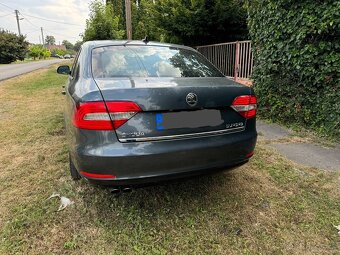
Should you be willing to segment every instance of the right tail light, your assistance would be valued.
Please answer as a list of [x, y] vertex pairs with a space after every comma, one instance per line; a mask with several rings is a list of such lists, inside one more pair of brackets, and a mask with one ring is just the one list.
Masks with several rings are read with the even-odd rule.
[[231, 106], [231, 107], [241, 115], [247, 119], [252, 118], [256, 116], [257, 104], [257, 100], [255, 95], [243, 95], [235, 98]]

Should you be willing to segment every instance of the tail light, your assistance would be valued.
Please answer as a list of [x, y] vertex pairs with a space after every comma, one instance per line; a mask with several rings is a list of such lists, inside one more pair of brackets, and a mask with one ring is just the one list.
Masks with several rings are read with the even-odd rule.
[[244, 117], [248, 119], [256, 116], [257, 102], [256, 96], [252, 95], [243, 95], [235, 98], [231, 106], [232, 108]]
[[116, 101], [114, 102], [106, 102], [106, 106], [104, 102], [93, 102], [81, 103], [76, 107], [76, 111], [73, 118], [73, 123], [77, 128], [93, 130], [110, 130], [117, 129], [131, 118], [136, 114], [142, 110], [138, 105], [133, 102]]

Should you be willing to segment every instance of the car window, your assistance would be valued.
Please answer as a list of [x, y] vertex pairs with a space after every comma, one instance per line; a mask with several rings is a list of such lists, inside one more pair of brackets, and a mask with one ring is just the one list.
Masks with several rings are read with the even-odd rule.
[[207, 60], [195, 51], [174, 47], [152, 46], [109, 46], [105, 47], [95, 48], [92, 52], [92, 73], [95, 78], [130, 77], [223, 77], [223, 74]]
[[78, 61], [80, 53], [81, 53], [81, 49], [80, 48], [75, 58], [71, 71], [71, 76], [74, 77], [77, 73], [79, 70], [79, 61]]

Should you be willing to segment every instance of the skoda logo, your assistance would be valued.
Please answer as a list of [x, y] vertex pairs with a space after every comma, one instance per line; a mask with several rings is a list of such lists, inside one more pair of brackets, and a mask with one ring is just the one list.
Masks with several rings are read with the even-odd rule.
[[195, 106], [197, 104], [198, 100], [198, 98], [196, 94], [194, 93], [189, 93], [186, 97], [186, 101], [189, 106]]

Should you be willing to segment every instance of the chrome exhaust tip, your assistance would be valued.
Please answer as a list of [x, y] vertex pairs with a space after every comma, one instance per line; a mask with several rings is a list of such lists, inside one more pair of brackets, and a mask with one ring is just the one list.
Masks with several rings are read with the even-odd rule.
[[122, 189], [122, 192], [127, 193], [132, 192], [132, 189], [130, 187], [126, 187]]
[[111, 194], [119, 194], [121, 191], [121, 189], [119, 188], [111, 188], [110, 191]]

